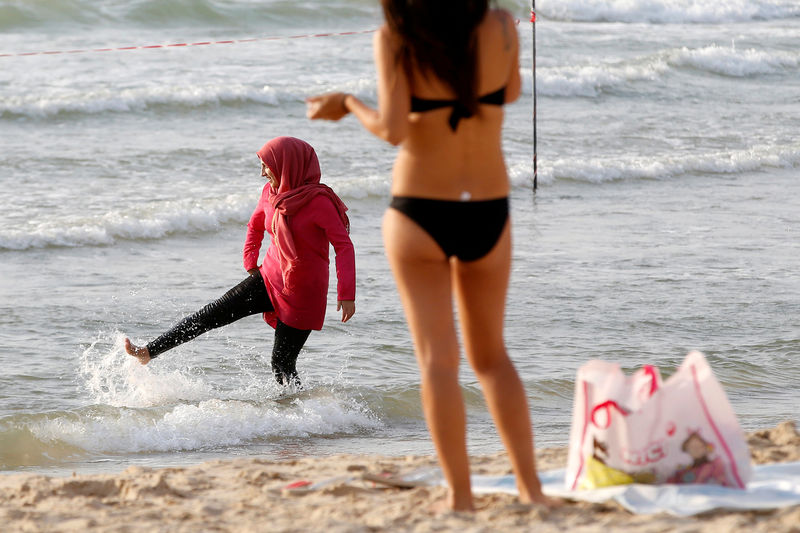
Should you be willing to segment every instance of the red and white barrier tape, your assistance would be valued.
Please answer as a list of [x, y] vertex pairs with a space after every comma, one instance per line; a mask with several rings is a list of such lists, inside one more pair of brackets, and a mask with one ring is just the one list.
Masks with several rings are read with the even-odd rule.
[[[373, 33], [378, 29], [371, 29], [369, 30], [328, 33], [306, 34], [299, 35], [227, 40], [194, 42], [153, 45], [132, 46], [86, 49], [43, 51], [16, 53], [0, 53], [0, 58], [5, 57], [15, 57], [45, 55], [76, 54], [95, 52], [103, 52], [160, 49], [196, 46], [201, 46], [225, 44], [233, 44], [255, 42], [321, 37], [344, 36]], [[535, 21], [535, 15], [532, 11], [531, 23]], [[515, 19], [516, 25], [520, 24], [520, 19]]]
[[95, 52], [104, 52], [137, 50], [162, 49], [183, 47], [228, 44], [248, 43], [249, 42], [282, 40], [319, 37], [343, 36], [372, 33], [378, 30], [372, 29], [370, 30], [311, 34], [242, 39], [178, 43], [158, 45], [150, 45], [103, 48], [47, 51], [28, 52], [20, 53], [0, 53], [0, 57], [14, 57], [43, 55], [76, 54]]

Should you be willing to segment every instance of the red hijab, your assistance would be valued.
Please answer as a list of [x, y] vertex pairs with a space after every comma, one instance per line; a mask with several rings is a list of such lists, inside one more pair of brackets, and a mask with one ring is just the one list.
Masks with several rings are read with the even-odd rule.
[[337, 210], [345, 227], [349, 233], [349, 220], [346, 214], [347, 207], [331, 188], [320, 182], [321, 174], [319, 162], [313, 147], [304, 141], [293, 137], [283, 136], [270, 140], [256, 153], [277, 178], [279, 183], [277, 192], [271, 196], [270, 201], [275, 210], [271, 225], [272, 232], [277, 250], [284, 282], [284, 290], [291, 289], [294, 281], [290, 275], [299, 260], [291, 231], [288, 224], [288, 218], [300, 210], [319, 194], [329, 198]]

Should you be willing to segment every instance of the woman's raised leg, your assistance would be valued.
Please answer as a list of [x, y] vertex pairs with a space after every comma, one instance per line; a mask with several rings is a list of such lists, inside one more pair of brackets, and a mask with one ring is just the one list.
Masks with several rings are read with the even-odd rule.
[[132, 344], [129, 339], [125, 338], [125, 348], [127, 353], [138, 358], [141, 364], [146, 364], [153, 358], [212, 329], [218, 328], [250, 315], [273, 310], [262, 276], [258, 273], [249, 276], [216, 300], [208, 304], [198, 311], [186, 317], [167, 331], [143, 347]]

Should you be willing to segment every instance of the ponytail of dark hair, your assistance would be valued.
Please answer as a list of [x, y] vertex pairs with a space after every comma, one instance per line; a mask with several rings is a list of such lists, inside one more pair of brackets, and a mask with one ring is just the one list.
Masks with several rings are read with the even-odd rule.
[[382, 0], [384, 13], [389, 29], [401, 38], [401, 47], [398, 51], [397, 60], [410, 75], [412, 65], [425, 77], [432, 75], [441, 80], [455, 92], [457, 101], [473, 114], [478, 109], [477, 80], [477, 27], [487, 13], [489, 0]]

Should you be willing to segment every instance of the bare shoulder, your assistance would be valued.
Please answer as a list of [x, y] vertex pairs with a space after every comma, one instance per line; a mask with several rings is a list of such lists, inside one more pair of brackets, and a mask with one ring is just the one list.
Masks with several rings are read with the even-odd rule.
[[510, 23], [514, 24], [514, 19], [512, 15], [508, 10], [501, 8], [494, 8], [490, 10], [491, 15], [495, 17], [496, 19], [501, 21]]
[[402, 46], [401, 38], [396, 34], [384, 23], [375, 33], [373, 40], [373, 46], [378, 56], [385, 61], [393, 62]]
[[376, 41], [381, 41], [385, 40], [390, 37], [391, 31], [387, 24], [383, 23], [376, 31], [374, 37]]
[[513, 16], [508, 10], [499, 8], [489, 10], [489, 17], [486, 17], [490, 20], [495, 24], [498, 24], [504, 28], [512, 28], [515, 26], [516, 22]]
[[373, 42], [392, 49], [397, 47], [401, 41], [401, 38], [392, 31], [387, 24], [383, 24], [375, 33]]
[[490, 10], [490, 17], [488, 17], [496, 27], [502, 34], [504, 48], [509, 49], [515, 47], [517, 40], [516, 21], [510, 12], [504, 9], [497, 8]]

